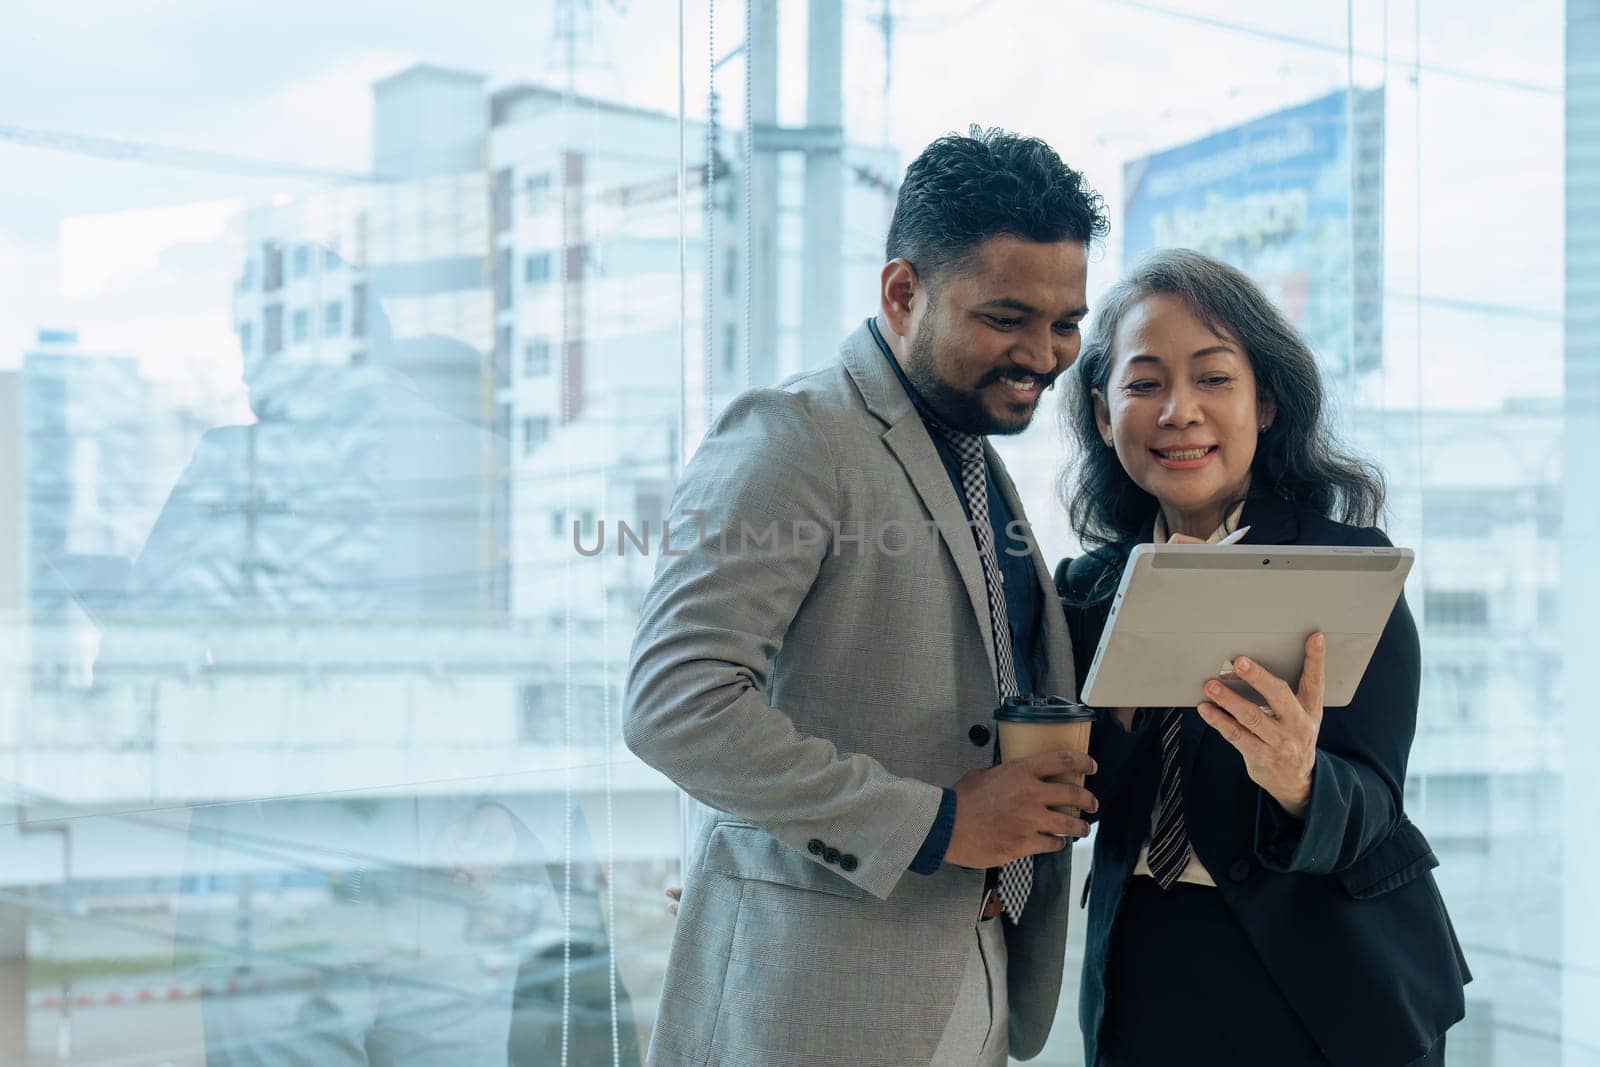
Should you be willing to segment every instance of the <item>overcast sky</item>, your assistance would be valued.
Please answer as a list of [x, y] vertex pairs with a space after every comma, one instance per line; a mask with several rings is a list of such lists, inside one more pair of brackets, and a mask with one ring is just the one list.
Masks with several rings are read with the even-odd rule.
[[[884, 40], [873, 22], [880, 0], [852, 0], [846, 6], [846, 114], [852, 138], [876, 143], [886, 129], [905, 159], [935, 135], [977, 120], [1044, 136], [1093, 179], [1118, 211], [1124, 161], [1344, 86], [1352, 69], [1357, 84], [1389, 87], [1385, 282], [1391, 293], [1421, 290], [1439, 304], [1424, 312], [1429, 361], [1452, 368], [1444, 387], [1462, 403], [1484, 405], [1507, 393], [1558, 393], [1560, 284], [1562, 4], [1362, 1], [1287, 5], [1268, 0], [1199, 0], [1162, 5], [1113, 0], [899, 0], [890, 91], [884, 96]], [[560, 80], [553, 2], [474, 0], [408, 7], [366, 2], [213, 5], [190, 0], [123, 0], [117, 4], [14, 0], [7, 11], [7, 61], [0, 69], [0, 126], [119, 139], [338, 171], [365, 171], [371, 144], [370, 82], [418, 61], [483, 71], [492, 83]], [[227, 292], [218, 282], [232, 266], [221, 228], [236, 208], [319, 183], [151, 166], [0, 141], [0, 366], [14, 363], [38, 326], [80, 326], [89, 344], [165, 349], [144, 356], [174, 366], [226, 360]], [[677, 107], [676, 4], [664, 0], [598, 1], [579, 89], [668, 112]], [[805, 3], [782, 4], [781, 119], [803, 118]], [[685, 0], [689, 111], [702, 114], [707, 80], [707, 4]], [[67, 219], [160, 206], [182, 210], [106, 231]], [[717, 4], [716, 48], [732, 50], [743, 36], [742, 6]], [[725, 113], [737, 120], [744, 72], [736, 59], [719, 73]], [[1110, 282], [1118, 263], [1116, 235], [1093, 275], [1092, 289]], [[1510, 345], [1519, 373], [1509, 384], [1500, 369]], [[1423, 77], [1410, 79], [1419, 21]], [[1490, 306], [1491, 314], [1466, 314], [1456, 305]]]

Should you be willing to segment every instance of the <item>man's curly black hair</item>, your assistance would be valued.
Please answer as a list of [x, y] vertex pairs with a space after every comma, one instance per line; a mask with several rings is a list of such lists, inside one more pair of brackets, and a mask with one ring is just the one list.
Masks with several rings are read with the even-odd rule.
[[928, 284], [950, 269], [959, 269], [975, 248], [990, 236], [1007, 235], [1038, 242], [1076, 241], [1088, 245], [1109, 231], [1104, 201], [1080, 173], [1067, 166], [1046, 142], [999, 129], [972, 126], [966, 135], [948, 134], [932, 142], [907, 168], [886, 240], [886, 259], [905, 258]]

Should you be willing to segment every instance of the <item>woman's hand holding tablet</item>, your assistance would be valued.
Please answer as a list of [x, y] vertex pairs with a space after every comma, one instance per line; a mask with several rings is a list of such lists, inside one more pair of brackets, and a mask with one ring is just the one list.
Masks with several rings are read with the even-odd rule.
[[1205, 699], [1197, 703], [1197, 710], [1206, 723], [1219, 732], [1243, 757], [1249, 778], [1265, 791], [1292, 817], [1301, 819], [1309, 803], [1317, 740], [1322, 719], [1325, 676], [1326, 641], [1321, 633], [1315, 633], [1306, 641], [1304, 666], [1296, 689], [1244, 656], [1232, 661], [1236, 674], [1269, 702], [1259, 706], [1215, 680], [1205, 684]]

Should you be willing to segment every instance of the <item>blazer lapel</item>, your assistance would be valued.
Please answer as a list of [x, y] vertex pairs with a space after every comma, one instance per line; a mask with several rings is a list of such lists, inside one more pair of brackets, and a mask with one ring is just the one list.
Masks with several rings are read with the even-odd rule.
[[889, 426], [882, 438], [905, 470], [910, 481], [939, 530], [959, 572], [984, 642], [984, 648], [993, 676], [998, 679], [987, 593], [976, 543], [964, 509], [923, 420], [886, 361], [864, 322], [843, 344], [840, 357], [862, 395], [868, 409]]

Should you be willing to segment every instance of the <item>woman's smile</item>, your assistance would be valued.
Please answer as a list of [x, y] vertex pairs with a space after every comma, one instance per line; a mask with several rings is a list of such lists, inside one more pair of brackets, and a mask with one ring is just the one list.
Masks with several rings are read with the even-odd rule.
[[1185, 448], [1150, 449], [1157, 463], [1166, 470], [1177, 471], [1195, 470], [1206, 466], [1215, 454], [1218, 446], [1211, 445]]

